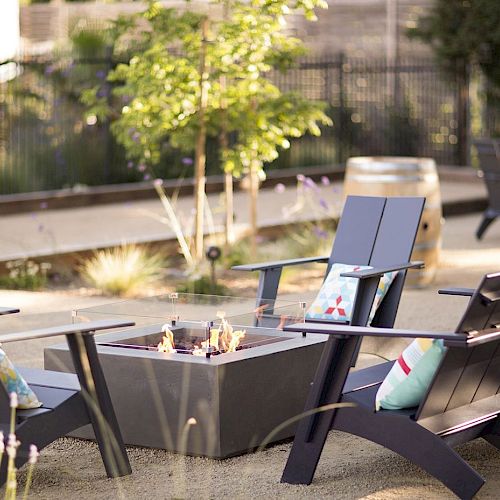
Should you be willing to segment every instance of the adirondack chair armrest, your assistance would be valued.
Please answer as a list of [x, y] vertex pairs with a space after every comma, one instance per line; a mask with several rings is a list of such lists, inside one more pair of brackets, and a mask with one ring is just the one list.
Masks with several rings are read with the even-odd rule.
[[17, 308], [5, 307], [0, 307], [0, 315], [4, 315], [16, 313], [20, 312], [21, 311]]
[[399, 271], [412, 268], [418, 269], [424, 267], [424, 262], [422, 261], [409, 262], [409, 263], [390, 266], [382, 268], [375, 268], [358, 271], [347, 272], [345, 273], [341, 273], [341, 277], [351, 277], [361, 279], [366, 279], [381, 276], [386, 273], [395, 271]]
[[438, 289], [438, 294], [448, 295], [472, 297], [473, 293], [474, 293], [475, 289], [471, 288], [449, 287], [451, 288]]
[[288, 266], [305, 264], [310, 263], [328, 263], [329, 257], [327, 256], [318, 256], [314, 257], [291, 259], [263, 263], [247, 264], [234, 266], [230, 269], [240, 271], [262, 271], [270, 269], [282, 268]]
[[15, 333], [0, 334], [0, 343], [4, 343], [18, 341], [47, 338], [62, 335], [72, 335], [77, 333], [90, 334], [100, 330], [123, 327], [133, 326], [136, 324], [130, 321], [114, 320], [97, 320], [99, 321], [86, 322], [71, 324], [60, 326]]
[[470, 338], [468, 334], [461, 333], [412, 330], [408, 330], [387, 328], [352, 326], [321, 323], [305, 322], [307, 323], [298, 323], [284, 326], [283, 330], [293, 332], [323, 334], [344, 337], [354, 336], [371, 337], [400, 338], [422, 338], [441, 339], [445, 341], [447, 345], [454, 345], [467, 347], [467, 343]]

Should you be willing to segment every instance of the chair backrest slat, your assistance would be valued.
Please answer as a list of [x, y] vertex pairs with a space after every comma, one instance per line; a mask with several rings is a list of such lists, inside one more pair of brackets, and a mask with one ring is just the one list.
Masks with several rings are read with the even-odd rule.
[[[471, 403], [484, 377], [496, 350], [491, 344], [487, 343], [478, 346], [472, 349], [463, 370], [462, 374], [446, 407], [445, 411], [451, 410]], [[496, 387], [495, 390], [490, 395], [496, 394]]]
[[[452, 347], [448, 349], [416, 414], [417, 419], [429, 417], [470, 403], [481, 398], [492, 396], [497, 393], [500, 385], [500, 378], [494, 379], [500, 375], [500, 353], [497, 353], [499, 341], [494, 341], [472, 348]], [[472, 297], [464, 314], [455, 332], [466, 333], [490, 328], [500, 323], [500, 273], [485, 276]]]
[[500, 175], [500, 142], [490, 138], [474, 139], [474, 144], [479, 158], [481, 170], [486, 174]]
[[[421, 197], [404, 198], [390, 197], [387, 201], [370, 262], [373, 267], [383, 267], [387, 265], [404, 263], [410, 260], [413, 248], [425, 203], [425, 198]], [[396, 277], [380, 306], [372, 322], [372, 326], [383, 327], [392, 327], [394, 324], [406, 276], [407, 271], [400, 271]]]
[[500, 386], [500, 343], [499, 341], [492, 357], [474, 397], [472, 401], [477, 401], [498, 393]]
[[470, 354], [469, 350], [462, 348], [450, 348], [443, 359], [430, 387], [416, 414], [416, 420], [439, 414], [444, 412], [454, 392], [456, 386], [462, 374]]
[[341, 218], [337, 229], [335, 238], [326, 273], [328, 273], [333, 263], [368, 265], [370, 262], [387, 198], [377, 197], [349, 196], [346, 200]]
[[[415, 240], [425, 202], [425, 197], [390, 197], [348, 196], [344, 208], [337, 230], [335, 239], [326, 273], [327, 275], [333, 263], [379, 266], [405, 263], [409, 261]], [[406, 275], [404, 270], [398, 274], [371, 324], [381, 327], [393, 327]]]
[[457, 327], [456, 332], [467, 333], [475, 330], [478, 331], [489, 328], [493, 328], [500, 324], [500, 273], [486, 275], [482, 280], [471, 299]]
[[389, 197], [387, 200], [369, 264], [375, 267], [382, 267], [387, 265], [404, 263], [409, 261], [413, 248], [425, 201], [425, 198], [411, 198]]
[[483, 173], [487, 190], [489, 195], [489, 204], [492, 209], [500, 210], [500, 141], [489, 138], [483, 138], [481, 139], [477, 139], [473, 142], [478, 154], [481, 169]]

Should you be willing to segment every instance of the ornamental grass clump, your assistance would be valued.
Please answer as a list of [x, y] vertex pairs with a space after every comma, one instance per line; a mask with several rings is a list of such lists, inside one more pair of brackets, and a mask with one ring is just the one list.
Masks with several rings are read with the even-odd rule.
[[153, 253], [145, 248], [134, 245], [124, 245], [120, 247], [96, 251], [92, 257], [84, 262], [81, 267], [81, 274], [87, 282], [104, 293], [111, 295], [132, 295], [155, 283], [161, 277], [165, 261], [163, 255], [157, 252]]

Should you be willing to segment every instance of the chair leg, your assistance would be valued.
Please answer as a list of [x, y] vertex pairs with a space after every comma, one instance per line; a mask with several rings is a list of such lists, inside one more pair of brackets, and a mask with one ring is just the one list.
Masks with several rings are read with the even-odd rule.
[[[274, 306], [277, 295], [280, 279], [282, 272], [282, 267], [279, 267], [262, 270], [259, 272], [259, 281], [256, 300], [256, 312], [262, 308], [262, 312], [265, 312], [266, 316], [272, 315], [274, 311]], [[259, 313], [254, 316], [254, 326], [261, 326]]]
[[283, 269], [280, 267], [261, 270], [259, 274], [259, 282], [257, 292], [257, 307], [263, 304], [267, 301], [272, 301], [276, 299], [279, 284], [282, 270]]
[[[373, 278], [359, 280], [351, 317], [351, 326], [368, 326], [369, 317], [380, 279], [378, 276]], [[353, 368], [356, 364], [361, 346], [361, 338], [352, 356], [351, 365]]]
[[107, 386], [98, 357], [93, 335], [88, 334], [79, 336], [75, 335], [68, 335], [67, 339], [75, 367], [76, 373], [79, 379], [97, 441], [108, 477], [120, 477], [131, 473], [131, 468], [121, 434]]
[[[351, 364], [352, 359], [360, 339], [352, 336], [346, 339], [329, 336], [320, 361], [306, 404], [305, 412], [326, 405], [339, 402], [341, 395]], [[315, 414], [300, 421], [289, 457], [280, 482], [292, 484], [310, 484], [312, 480], [335, 414], [335, 409]]]
[[381, 445], [397, 453], [422, 468], [441, 482], [460, 498], [468, 499], [474, 496], [484, 483], [484, 479], [468, 464], [445, 442], [438, 436], [426, 429], [410, 418], [405, 416], [398, 416], [370, 411], [363, 407], [338, 409], [331, 428], [359, 436]]
[[481, 222], [476, 232], [476, 239], [481, 240], [484, 233], [491, 223], [495, 220], [496, 216], [491, 214], [486, 211], [483, 215], [483, 217]]

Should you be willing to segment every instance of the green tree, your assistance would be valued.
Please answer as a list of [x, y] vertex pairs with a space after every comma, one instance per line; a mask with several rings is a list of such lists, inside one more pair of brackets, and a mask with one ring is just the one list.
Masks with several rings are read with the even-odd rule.
[[109, 74], [108, 80], [115, 83], [113, 93], [119, 106], [110, 107], [108, 99], [98, 97], [99, 88], [90, 89], [83, 97], [93, 112], [102, 117], [114, 116], [112, 131], [125, 148], [130, 158], [152, 167], [160, 161], [162, 149], [168, 144], [185, 151], [195, 150], [195, 196], [196, 202], [195, 255], [200, 260], [203, 252], [203, 216], [206, 137], [220, 138], [222, 167], [226, 173], [236, 176], [249, 173], [252, 189], [252, 224], [254, 236], [256, 229], [256, 195], [257, 177], [263, 170], [264, 164], [278, 157], [280, 148], [289, 148], [289, 137], [299, 137], [306, 133], [320, 135], [319, 123], [330, 124], [321, 104], [308, 101], [296, 93], [282, 92], [266, 77], [271, 69], [286, 70], [304, 51], [301, 41], [285, 34], [287, 17], [301, 11], [308, 19], [315, 20], [314, 7], [326, 7], [324, 0], [214, 0], [211, 9], [215, 15], [166, 8], [151, 0], [145, 13], [127, 20], [121, 19], [114, 25], [115, 55], [132, 50], [128, 63], [120, 64]]
[[500, 87], [500, 66], [498, 58], [500, 51], [500, 6], [498, 0], [435, 0], [434, 4], [427, 15], [421, 17], [416, 28], [409, 30], [409, 35], [423, 40], [429, 43], [438, 59], [444, 67], [453, 73], [465, 74], [470, 64], [477, 64], [488, 79], [495, 87]]

